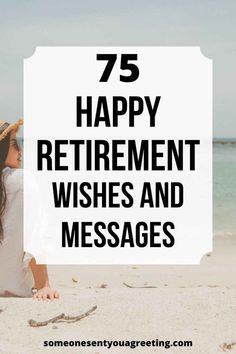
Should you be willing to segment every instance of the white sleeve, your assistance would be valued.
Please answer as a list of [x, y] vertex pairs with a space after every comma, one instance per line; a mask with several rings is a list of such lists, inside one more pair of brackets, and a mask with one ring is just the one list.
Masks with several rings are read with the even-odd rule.
[[[37, 262], [37, 258], [43, 256], [42, 252], [43, 248], [42, 246], [45, 235], [46, 229], [45, 215], [43, 206], [43, 202], [39, 188], [36, 180], [32, 173], [24, 169], [24, 251], [26, 252], [25, 257], [25, 262], [29, 261], [29, 254], [34, 256]], [[38, 251], [41, 250], [41, 253]]]
[[23, 263], [22, 265], [23, 269], [28, 268], [29, 266], [29, 264], [32, 258], [33, 258], [35, 257], [31, 254], [27, 252], [24, 252]]

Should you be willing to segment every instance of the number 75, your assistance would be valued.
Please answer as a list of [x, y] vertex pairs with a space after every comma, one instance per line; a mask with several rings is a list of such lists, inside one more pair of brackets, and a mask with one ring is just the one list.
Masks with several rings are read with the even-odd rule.
[[[130, 63], [130, 61], [138, 60], [137, 59], [137, 54], [121, 54], [121, 58], [120, 69], [123, 70], [127, 70], [131, 71], [129, 75], [120, 75], [120, 81], [125, 82], [132, 82], [138, 79], [139, 75], [139, 68], [134, 63]], [[107, 61], [107, 64], [101, 77], [99, 81], [102, 82], [107, 82], [110, 76], [112, 70], [117, 59], [117, 54], [97, 54], [97, 60], [103, 60]]]

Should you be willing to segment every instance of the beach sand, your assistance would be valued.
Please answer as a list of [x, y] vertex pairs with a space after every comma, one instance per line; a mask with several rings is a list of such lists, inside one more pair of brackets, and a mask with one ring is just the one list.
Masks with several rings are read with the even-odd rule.
[[[61, 292], [61, 299], [53, 302], [38, 302], [31, 299], [11, 298], [0, 298], [0, 333], [0, 353], [96, 353], [180, 353], [213, 354], [223, 352], [219, 345], [236, 341], [236, 237], [224, 237], [214, 239], [214, 250], [212, 254], [204, 256], [200, 266], [70, 266], [49, 266], [50, 279], [54, 287]], [[43, 341], [62, 340], [152, 340], [157, 338], [161, 340], [192, 340], [192, 347], [181, 347], [166, 349], [159, 347], [144, 347], [133, 349], [121, 347], [108, 349], [103, 347], [78, 348], [68, 347], [61, 348], [55, 347], [43, 347]], [[64, 323], [50, 324], [45, 327], [32, 328], [28, 324], [28, 320], [32, 318], [38, 321], [48, 319], [62, 313], [70, 315], [77, 315], [85, 311], [97, 304], [97, 310], [87, 318], [75, 323]], [[135, 286], [154, 286], [157, 288], [128, 288], [123, 282]], [[236, 353], [236, 345], [226, 352]], [[106, 287], [101, 288], [104, 283]]]

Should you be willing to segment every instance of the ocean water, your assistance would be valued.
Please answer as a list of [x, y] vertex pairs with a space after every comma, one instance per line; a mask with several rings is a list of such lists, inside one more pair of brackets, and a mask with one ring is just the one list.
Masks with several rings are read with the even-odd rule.
[[214, 235], [236, 235], [236, 141], [218, 140], [213, 145], [213, 219]]
[[[213, 143], [213, 231], [214, 235], [236, 235], [236, 140], [218, 139]], [[23, 146], [23, 140], [19, 139], [20, 146]]]

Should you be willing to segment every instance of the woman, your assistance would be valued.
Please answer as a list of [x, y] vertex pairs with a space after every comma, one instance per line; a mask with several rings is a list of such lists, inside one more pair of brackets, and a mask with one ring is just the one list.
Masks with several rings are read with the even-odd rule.
[[0, 121], [0, 296], [20, 296], [27, 297], [33, 295], [33, 299], [44, 300], [51, 300], [59, 298], [59, 294], [50, 287], [48, 277], [46, 265], [37, 265], [33, 256], [23, 251], [23, 170], [20, 169], [22, 152], [17, 143], [16, 134], [23, 121], [19, 119], [16, 123], [12, 124]]

